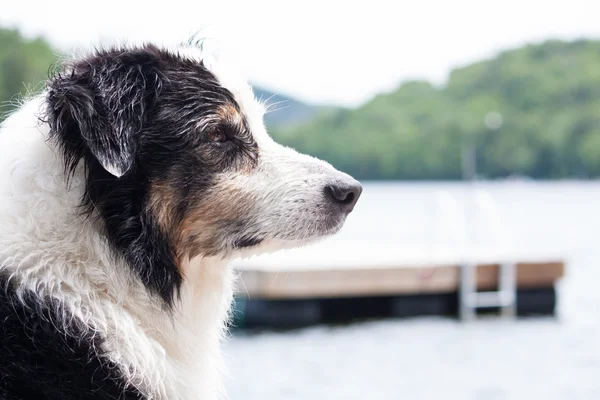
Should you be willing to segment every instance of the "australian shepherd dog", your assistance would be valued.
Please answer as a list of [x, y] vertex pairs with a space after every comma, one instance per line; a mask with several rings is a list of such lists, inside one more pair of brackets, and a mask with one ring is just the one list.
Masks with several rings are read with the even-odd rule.
[[215, 400], [224, 397], [220, 343], [226, 330], [234, 289], [230, 259], [299, 246], [339, 231], [361, 194], [361, 184], [329, 164], [273, 142], [263, 124], [264, 107], [245, 80], [221, 59], [194, 45], [174, 49], [146, 44], [99, 49], [64, 62], [49, 78], [41, 94], [32, 96], [3, 122], [0, 131], [0, 399], [62, 400], [107, 399]]

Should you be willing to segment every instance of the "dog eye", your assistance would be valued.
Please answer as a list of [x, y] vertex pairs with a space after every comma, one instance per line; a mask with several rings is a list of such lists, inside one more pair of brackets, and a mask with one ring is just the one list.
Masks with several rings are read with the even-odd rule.
[[215, 129], [215, 130], [210, 131], [208, 135], [209, 140], [213, 142], [220, 142], [218, 143], [224, 142], [227, 140], [227, 136], [223, 131], [219, 129]]

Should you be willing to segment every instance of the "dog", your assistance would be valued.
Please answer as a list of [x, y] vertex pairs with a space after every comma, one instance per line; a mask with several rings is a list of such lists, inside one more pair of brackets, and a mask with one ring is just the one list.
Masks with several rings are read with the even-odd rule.
[[255, 98], [251, 87], [234, 67], [198, 46], [166, 47], [144, 44], [98, 49], [64, 62], [49, 78], [41, 94], [32, 96], [3, 122], [0, 131], [0, 399], [30, 399], [194, 399], [211, 400], [225, 397], [220, 343], [225, 336], [234, 292], [234, 276], [229, 260], [300, 246], [337, 232], [363, 192], [360, 183], [325, 162], [283, 146], [270, 139], [263, 122], [265, 104]]

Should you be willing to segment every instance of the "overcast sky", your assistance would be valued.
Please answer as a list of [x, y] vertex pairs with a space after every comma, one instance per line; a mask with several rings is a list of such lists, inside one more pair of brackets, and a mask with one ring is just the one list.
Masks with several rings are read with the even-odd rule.
[[309, 102], [343, 104], [353, 106], [363, 103], [379, 92], [392, 90], [405, 80], [418, 78], [443, 83], [451, 69], [492, 55], [499, 50], [551, 38], [600, 37], [600, 0], [420, 0], [400, 1], [380, 0], [348, 1], [304, 0], [300, 2], [259, 0], [232, 1], [176, 0], [155, 1], [101, 0], [91, 1], [75, 0], [5, 0], [0, 12], [0, 25], [19, 27], [28, 35], [42, 34], [61, 49], [117, 40], [151, 40], [169, 44], [184, 41], [193, 33], [202, 29], [218, 39], [228, 55], [237, 58], [242, 70], [253, 82]]

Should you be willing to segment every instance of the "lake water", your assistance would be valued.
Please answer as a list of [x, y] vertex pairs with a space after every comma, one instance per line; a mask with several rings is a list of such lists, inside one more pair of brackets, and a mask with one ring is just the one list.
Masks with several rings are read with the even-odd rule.
[[[477, 184], [477, 190], [460, 183], [366, 183], [364, 194], [343, 230], [334, 240], [376, 242], [401, 253], [403, 248], [434, 249], [469, 245], [506, 249], [519, 253], [562, 255], [567, 262], [566, 276], [558, 285], [558, 309], [556, 318], [532, 318], [509, 322], [487, 317], [467, 324], [448, 318], [416, 318], [359, 323], [343, 327], [320, 326], [285, 333], [235, 334], [224, 346], [231, 375], [227, 385], [231, 400], [386, 399], [477, 399], [486, 400], [509, 399], [600, 399], [600, 245], [600, 182], [500, 182]], [[468, 208], [470, 224], [464, 224], [463, 204], [476, 205]]]

